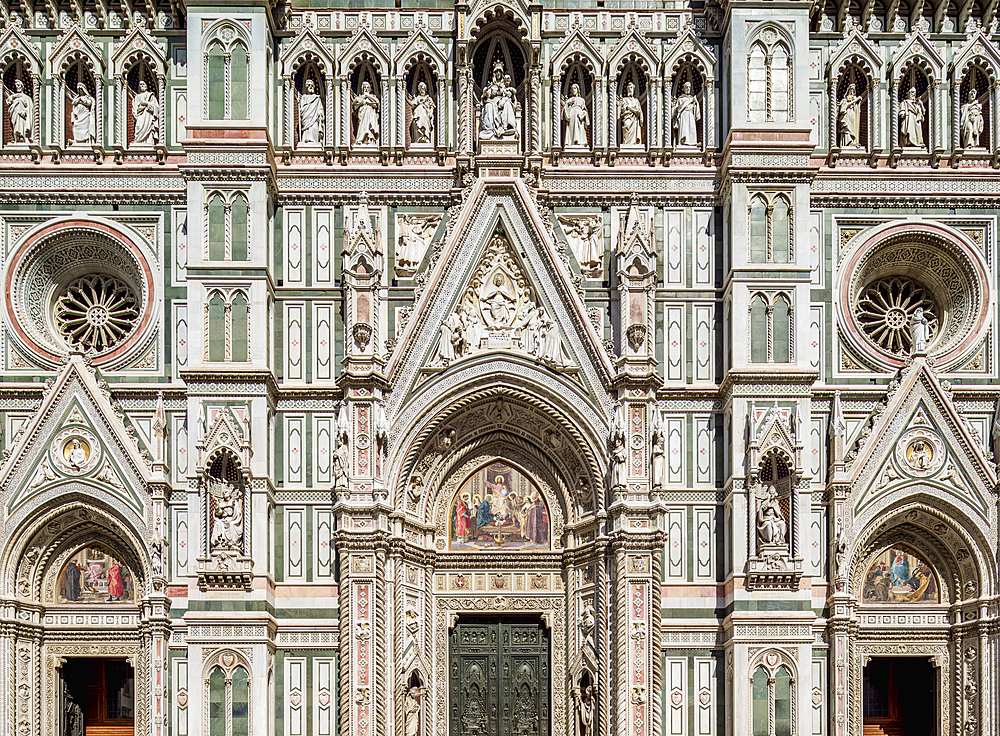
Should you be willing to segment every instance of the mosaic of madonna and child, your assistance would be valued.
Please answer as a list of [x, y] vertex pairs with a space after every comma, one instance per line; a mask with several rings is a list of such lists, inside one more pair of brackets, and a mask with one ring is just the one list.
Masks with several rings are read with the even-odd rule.
[[909, 550], [901, 548], [889, 548], [875, 559], [866, 574], [863, 592], [863, 603], [940, 603], [939, 589], [934, 571], [929, 564]]
[[517, 470], [502, 462], [495, 462], [478, 471], [464, 483], [453, 501], [450, 514], [450, 549], [468, 550], [485, 549], [549, 549], [549, 513], [541, 493], [531, 481]]
[[102, 546], [92, 545], [80, 550], [70, 558], [60, 575], [58, 583], [58, 602], [63, 603], [113, 603], [134, 601], [133, 579], [128, 569], [114, 554]]

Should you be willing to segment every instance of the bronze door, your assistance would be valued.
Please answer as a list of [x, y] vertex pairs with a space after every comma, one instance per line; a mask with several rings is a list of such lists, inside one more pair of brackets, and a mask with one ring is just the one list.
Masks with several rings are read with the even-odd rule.
[[503, 619], [499, 620], [460, 620], [452, 632], [450, 640], [450, 736], [548, 736], [550, 731], [549, 682], [549, 645], [547, 632], [538, 620]]

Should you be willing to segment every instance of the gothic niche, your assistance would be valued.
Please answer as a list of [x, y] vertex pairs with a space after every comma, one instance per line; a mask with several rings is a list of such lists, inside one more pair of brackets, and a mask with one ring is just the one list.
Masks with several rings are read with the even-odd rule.
[[504, 27], [486, 35], [483, 41], [477, 44], [473, 57], [473, 67], [476, 101], [477, 136], [480, 141], [519, 141], [523, 139], [523, 102], [526, 89], [525, 56], [521, 46]]
[[548, 550], [550, 534], [548, 509], [540, 491], [531, 479], [503, 461], [497, 460], [473, 474], [459, 489], [451, 505], [449, 520], [450, 548], [454, 550]]
[[578, 151], [590, 151], [593, 140], [591, 109], [593, 111], [593, 78], [581, 59], [575, 59], [566, 69], [562, 75], [561, 88], [562, 92], [561, 103], [561, 128], [563, 149], [569, 152]]
[[671, 140], [675, 148], [702, 148], [704, 143], [702, 119], [703, 115], [704, 81], [702, 76], [692, 64], [686, 62], [675, 74], [671, 83], [672, 103], [670, 113]]
[[223, 449], [212, 459], [202, 480], [205, 515], [204, 521], [208, 539], [208, 566], [207, 585], [215, 587], [244, 587], [249, 584], [250, 561], [246, 554], [246, 536], [249, 529], [249, 517], [246, 501], [249, 480], [237, 459], [229, 452]]
[[117, 555], [101, 544], [91, 544], [79, 550], [71, 556], [60, 573], [56, 589], [57, 603], [133, 603], [136, 599], [133, 576], [122, 560]]
[[437, 103], [435, 97], [437, 89], [437, 80], [427, 61], [420, 61], [412, 66], [406, 74], [406, 148], [432, 148], [436, 142]]
[[299, 66], [294, 75], [293, 82], [295, 93], [294, 119], [295, 145], [301, 148], [322, 148], [326, 141], [326, 84], [321, 71], [315, 61], [307, 60]]
[[906, 604], [919, 603], [940, 603], [940, 587], [937, 576], [931, 566], [920, 556], [907, 547], [891, 547], [882, 551], [871, 563], [865, 575], [862, 592], [862, 602], [867, 604], [902, 603]]
[[3, 74], [3, 97], [4, 101], [3, 122], [3, 143], [7, 146], [22, 146], [34, 143], [34, 131], [36, 111], [33, 96], [34, 90], [31, 76], [23, 61], [17, 59], [8, 65]]
[[64, 78], [64, 88], [66, 99], [63, 106], [64, 112], [65, 139], [67, 147], [80, 146], [91, 146], [98, 142], [96, 137], [97, 131], [96, 126], [98, 111], [95, 97], [96, 87], [93, 75], [83, 60], [78, 60], [67, 69]]
[[973, 66], [968, 70], [961, 83], [959, 91], [959, 138], [961, 147], [967, 150], [982, 150], [991, 149], [991, 106], [990, 97], [991, 83], [986, 73], [980, 66]]
[[837, 145], [844, 150], [868, 150], [870, 145], [869, 130], [871, 86], [867, 76], [854, 63], [845, 67], [837, 81]]
[[352, 144], [356, 147], [378, 148], [380, 142], [381, 124], [380, 112], [381, 108], [380, 98], [382, 86], [381, 79], [370, 57], [363, 56], [350, 74], [352, 133]]
[[617, 125], [618, 141], [620, 147], [624, 149], [644, 149], [646, 144], [646, 118], [648, 87], [648, 80], [638, 60], [631, 59], [620, 67], [616, 82], [617, 96], [617, 119], [613, 124]]
[[929, 139], [929, 114], [928, 105], [930, 88], [927, 76], [917, 66], [911, 66], [903, 75], [899, 81], [897, 90], [898, 102], [898, 142], [900, 147], [927, 151]]
[[498, 232], [487, 247], [473, 276], [453, 313], [443, 321], [433, 363], [445, 367], [452, 362], [484, 351], [495, 350], [513, 351], [531, 356], [550, 367], [558, 369], [567, 367], [569, 362], [558, 326], [538, 302], [504, 234]]
[[125, 76], [127, 89], [127, 140], [129, 147], [152, 147], [160, 143], [160, 120], [163, 112], [158, 98], [159, 86], [153, 70], [145, 60], [138, 59], [128, 70]]

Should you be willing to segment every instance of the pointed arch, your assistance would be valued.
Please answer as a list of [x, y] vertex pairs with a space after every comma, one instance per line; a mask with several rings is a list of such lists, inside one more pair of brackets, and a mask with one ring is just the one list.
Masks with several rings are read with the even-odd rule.
[[747, 58], [748, 70], [747, 120], [751, 123], [786, 123], [794, 121], [794, 43], [785, 29], [775, 23], [765, 23], [756, 28], [747, 40], [750, 51]]
[[603, 145], [604, 125], [600, 124], [604, 95], [603, 71], [605, 66], [603, 56], [586, 35], [576, 29], [566, 37], [554, 53], [551, 64], [553, 124], [552, 131], [552, 147], [566, 146], [562, 110], [563, 99], [571, 89], [572, 83], [580, 84], [590, 121], [589, 146], [595, 149]]
[[672, 111], [679, 92], [687, 81], [692, 84], [692, 92], [700, 105], [699, 145], [706, 150], [715, 149], [715, 92], [716, 58], [710, 49], [692, 29], [688, 28], [678, 38], [667, 51], [664, 61], [664, 98], [665, 128], [674, 146]]
[[408, 149], [413, 142], [413, 126], [411, 105], [407, 102], [419, 93], [419, 85], [423, 81], [434, 102], [434, 129], [430, 145], [441, 148], [447, 140], [447, 58], [440, 46], [423, 28], [411, 32], [398, 51], [393, 61], [397, 82], [397, 140]]
[[253, 46], [248, 31], [242, 24], [226, 20], [220, 20], [203, 31], [202, 38], [204, 77], [203, 81], [204, 97], [204, 109], [208, 120], [245, 120], [249, 118], [250, 82], [251, 77], [250, 60], [250, 50]]

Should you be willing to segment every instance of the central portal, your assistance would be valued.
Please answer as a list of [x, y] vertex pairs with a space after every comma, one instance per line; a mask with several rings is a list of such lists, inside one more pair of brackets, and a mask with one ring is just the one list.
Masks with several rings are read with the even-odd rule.
[[449, 736], [550, 736], [549, 678], [549, 640], [547, 630], [538, 618], [469, 618], [462, 616], [450, 636]]
[[863, 736], [936, 736], [937, 710], [938, 699], [936, 670], [928, 659], [908, 657], [892, 657], [888, 658], [872, 658], [864, 669], [864, 715]]

